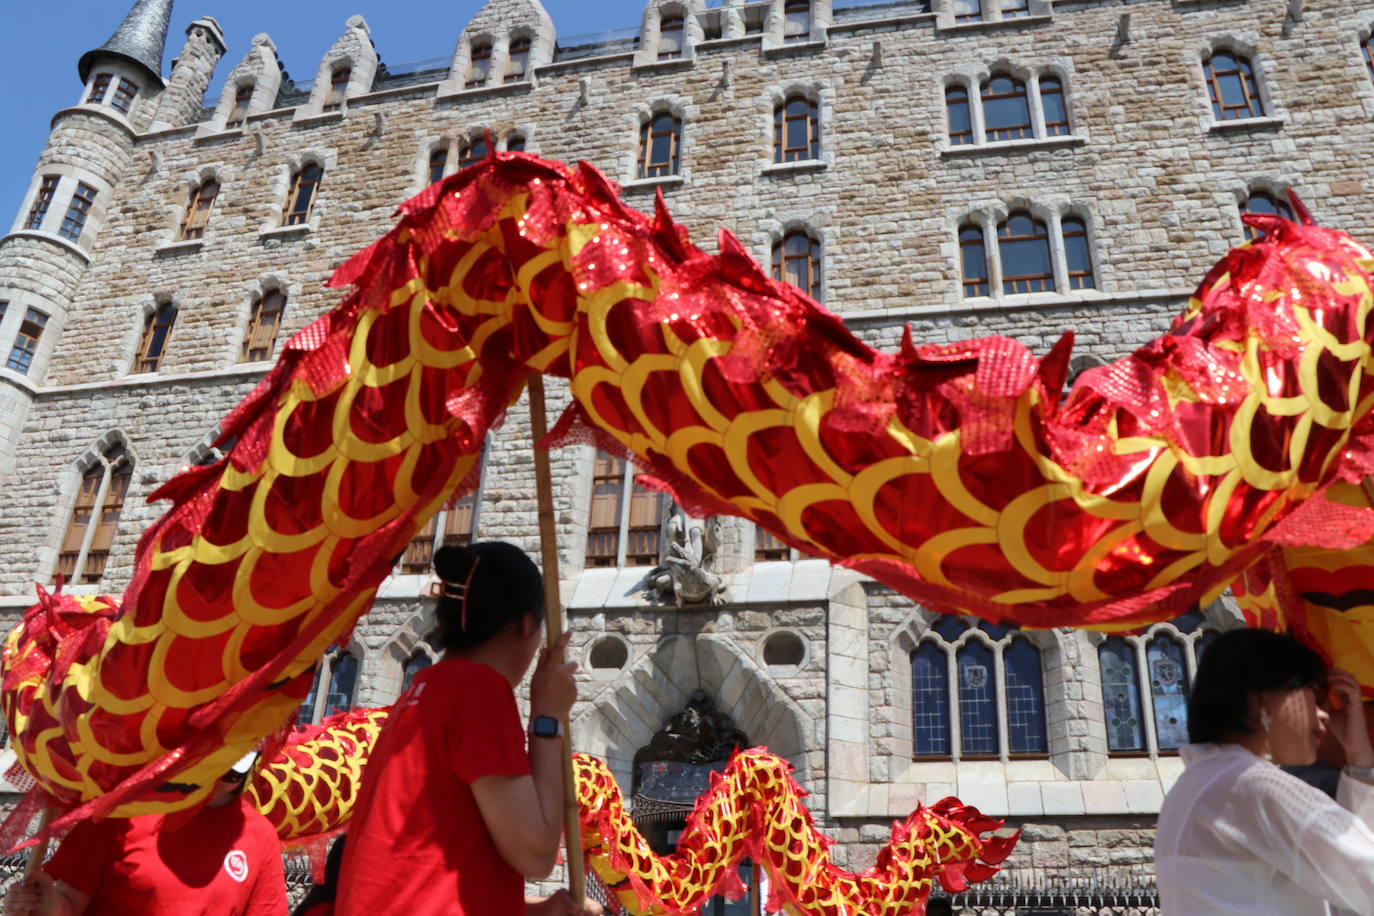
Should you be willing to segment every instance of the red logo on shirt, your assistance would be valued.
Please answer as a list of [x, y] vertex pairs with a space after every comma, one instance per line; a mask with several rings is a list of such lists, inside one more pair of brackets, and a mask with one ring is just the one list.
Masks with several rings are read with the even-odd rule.
[[224, 870], [235, 882], [242, 883], [247, 879], [249, 872], [249, 866], [246, 854], [236, 849], [229, 851], [224, 860]]

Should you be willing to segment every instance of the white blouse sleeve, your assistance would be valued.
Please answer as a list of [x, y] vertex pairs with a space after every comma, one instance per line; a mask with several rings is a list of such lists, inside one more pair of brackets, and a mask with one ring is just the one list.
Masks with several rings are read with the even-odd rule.
[[1241, 783], [1258, 783], [1245, 788], [1252, 789], [1258, 822], [1248, 840], [1255, 853], [1303, 888], [1355, 913], [1374, 914], [1374, 787], [1342, 775], [1338, 792], [1339, 803], [1295, 778], [1271, 768], [1253, 769]]

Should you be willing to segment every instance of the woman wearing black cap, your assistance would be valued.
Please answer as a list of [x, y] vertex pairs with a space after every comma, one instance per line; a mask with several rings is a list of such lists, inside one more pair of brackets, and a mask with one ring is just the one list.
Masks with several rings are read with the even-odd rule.
[[[559, 914], [600, 913], [600, 907], [577, 908], [566, 893], [541, 901], [524, 900], [524, 878], [545, 878], [555, 865], [561, 836], [563, 799], [561, 726], [576, 697], [572, 663], [563, 662], [568, 633], [541, 653], [543, 580], [533, 561], [515, 545], [484, 541], [466, 547], [446, 546], [435, 553], [434, 567], [443, 588], [435, 610], [445, 657], [421, 672], [397, 702], [370, 756], [349, 833], [338, 893], [338, 916], [404, 913], [413, 916], [508, 916], [524, 913]], [[538, 655], [531, 682], [529, 746], [513, 693]]]

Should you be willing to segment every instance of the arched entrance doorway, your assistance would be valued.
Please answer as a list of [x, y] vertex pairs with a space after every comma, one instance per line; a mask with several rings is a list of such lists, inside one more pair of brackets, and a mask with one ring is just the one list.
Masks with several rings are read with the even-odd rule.
[[[697, 798], [710, 788], [711, 773], [723, 771], [735, 750], [750, 747], [748, 739], [729, 716], [715, 708], [714, 700], [702, 690], [693, 691], [684, 710], [671, 718], [634, 756], [630, 813], [640, 831], [658, 855], [672, 854]], [[701, 916], [755, 916], [762, 913], [760, 903], [764, 893], [751, 893], [732, 903], [719, 896], [710, 899], [700, 911]], [[739, 865], [740, 879], [750, 889], [755, 880], [752, 863], [746, 860]]]

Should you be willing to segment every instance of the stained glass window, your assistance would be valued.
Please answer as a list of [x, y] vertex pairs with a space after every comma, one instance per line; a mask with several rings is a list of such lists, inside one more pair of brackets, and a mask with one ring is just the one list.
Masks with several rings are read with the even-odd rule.
[[913, 757], [947, 757], [950, 753], [950, 729], [949, 710], [948, 657], [944, 649], [935, 643], [926, 641], [911, 656], [913, 693]]
[[1153, 637], [1146, 645], [1146, 656], [1158, 749], [1163, 750], [1174, 750], [1187, 743], [1187, 672], [1183, 647], [1171, 637], [1161, 633]]
[[995, 673], [993, 651], [980, 642], [974, 641], [966, 644], [957, 654], [957, 668], [962, 757], [995, 756], [999, 749], [995, 687]]
[[1108, 750], [1114, 752], [1138, 752], [1146, 749], [1143, 720], [1141, 715], [1140, 692], [1136, 661], [1135, 647], [1122, 637], [1113, 637], [1103, 641], [1098, 650], [1107, 732]]
[[1012, 639], [1003, 655], [1005, 678], [1007, 726], [1009, 752], [1014, 755], [1042, 755], [1048, 752], [1042, 668], [1040, 652], [1028, 639]]

